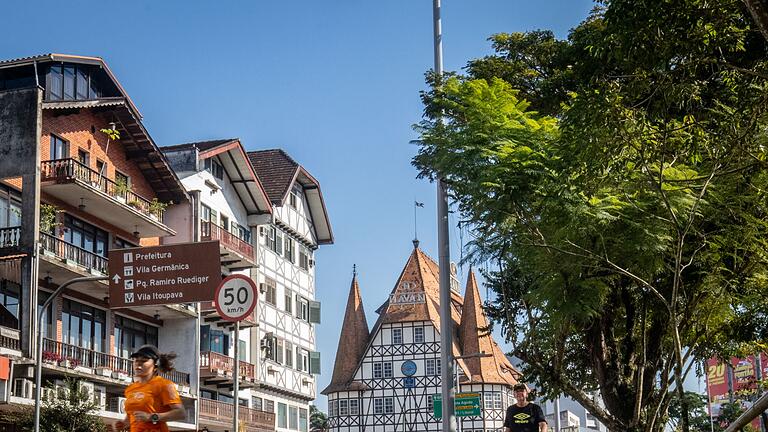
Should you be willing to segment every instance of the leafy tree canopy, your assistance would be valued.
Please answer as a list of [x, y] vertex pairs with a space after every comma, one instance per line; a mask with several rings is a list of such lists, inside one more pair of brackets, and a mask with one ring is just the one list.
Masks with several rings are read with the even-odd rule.
[[[500, 323], [528, 368], [525, 373], [553, 395], [565, 392], [579, 401], [613, 431], [661, 431], [667, 423], [672, 396], [676, 394], [681, 405], [680, 430], [690, 431], [689, 406], [681, 386], [693, 363], [710, 356], [749, 353], [766, 347], [768, 282], [768, 162], [768, 66], [765, 41], [755, 29], [742, 3], [722, 0], [606, 0], [562, 42], [546, 31], [492, 36], [496, 55], [470, 61], [465, 75], [427, 76], [431, 89], [422, 94], [426, 117], [417, 127], [422, 147], [413, 162], [424, 178], [444, 177], [463, 219], [476, 233], [469, 260], [492, 260], [497, 266], [485, 276], [500, 301], [489, 304], [489, 314]], [[606, 408], [593, 402], [590, 391], [598, 390]]]

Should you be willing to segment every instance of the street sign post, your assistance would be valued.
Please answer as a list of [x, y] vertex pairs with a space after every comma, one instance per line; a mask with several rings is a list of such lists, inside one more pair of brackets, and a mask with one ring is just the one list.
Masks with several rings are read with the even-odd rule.
[[404, 377], [403, 380], [403, 384], [404, 388], [409, 389], [411, 389], [415, 387], [415, 378], [413, 377]]
[[251, 314], [256, 304], [258, 292], [255, 284], [252, 279], [243, 275], [235, 274], [226, 277], [217, 288], [214, 299], [216, 309], [220, 316], [225, 320], [234, 322], [238, 322]]
[[109, 291], [109, 303], [111, 308], [211, 301], [215, 290], [221, 280], [220, 252], [217, 241], [155, 246], [110, 250], [108, 255]]
[[[481, 416], [480, 393], [456, 393], [454, 401], [455, 413], [456, 417]], [[433, 413], [436, 418], [442, 418], [442, 394], [435, 394], [433, 397]]]

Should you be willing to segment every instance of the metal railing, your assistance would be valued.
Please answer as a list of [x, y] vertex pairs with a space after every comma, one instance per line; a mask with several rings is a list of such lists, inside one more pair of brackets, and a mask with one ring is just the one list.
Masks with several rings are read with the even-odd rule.
[[58, 257], [72, 261], [89, 270], [97, 270], [103, 274], [107, 274], [108, 258], [99, 255], [69, 243], [52, 235], [45, 233], [40, 233], [40, 243], [43, 250], [51, 252]]
[[[234, 404], [228, 403], [202, 398], [200, 400], [200, 418], [221, 422], [226, 422], [230, 423], [234, 417]], [[272, 412], [262, 411], [240, 406], [238, 410], [238, 419], [243, 422], [249, 430], [258, 429], [274, 430], [275, 426], [275, 414]]]
[[17, 226], [11, 227], [0, 228], [0, 249], [7, 248], [12, 248], [19, 247], [20, 242], [21, 230], [21, 226]]
[[146, 216], [152, 216], [162, 222], [164, 210], [154, 207], [150, 201], [130, 190], [126, 190], [127, 186], [121, 185], [109, 179], [72, 158], [45, 161], [41, 165], [41, 181], [54, 181], [61, 182], [78, 181], [93, 189], [98, 190], [114, 199], [132, 207]]
[[[215, 352], [210, 351], [200, 352], [200, 368], [214, 372], [222, 371], [226, 373], [232, 374], [234, 366], [234, 358]], [[252, 364], [241, 360], [239, 362], [240, 376], [251, 379], [255, 379], [255, 366]]]
[[14, 350], [19, 351], [20, 349], [20, 332], [18, 329], [14, 329], [3, 326], [0, 326], [0, 347]]
[[203, 240], [219, 240], [222, 246], [240, 254], [250, 261], [255, 261], [254, 249], [252, 245], [226, 230], [225, 228], [208, 221], [201, 221], [201, 236]]
[[[92, 369], [99, 368], [104, 368], [116, 372], [132, 375], [133, 369], [133, 363], [131, 359], [120, 357], [46, 338], [43, 338], [43, 360], [52, 363], [69, 363], [70, 367], [81, 366]], [[190, 386], [190, 374], [188, 373], [175, 370], [167, 373], [161, 373], [160, 375], [179, 385]]]

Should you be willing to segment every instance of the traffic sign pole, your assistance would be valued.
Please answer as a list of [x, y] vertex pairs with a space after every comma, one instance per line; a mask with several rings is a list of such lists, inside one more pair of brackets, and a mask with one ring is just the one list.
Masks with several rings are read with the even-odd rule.
[[239, 338], [240, 322], [235, 320], [234, 330], [235, 334], [234, 359], [234, 373], [233, 371], [234, 381], [233, 393], [234, 399], [234, 408], [233, 431], [238, 432], [239, 430], [239, 377]]

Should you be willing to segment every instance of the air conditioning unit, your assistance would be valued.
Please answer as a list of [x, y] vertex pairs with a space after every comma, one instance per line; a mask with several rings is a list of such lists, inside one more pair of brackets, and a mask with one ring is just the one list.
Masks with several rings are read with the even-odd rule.
[[32, 399], [34, 396], [34, 385], [32, 381], [28, 379], [24, 378], [15, 378], [14, 381], [14, 395], [21, 398]]
[[85, 393], [87, 396], [89, 400], [94, 400], [95, 394], [95, 387], [93, 383], [83, 381], [79, 381], [78, 384], [78, 389], [80, 393]]
[[104, 410], [106, 409], [106, 395], [107, 397], [106, 387], [102, 386], [94, 386], [94, 392], [93, 401], [99, 409]]
[[57, 390], [54, 388], [43, 387], [42, 396], [43, 401], [53, 401], [57, 399]]
[[65, 381], [61, 380], [56, 380], [54, 384], [56, 393], [56, 397], [59, 399], [69, 399], [69, 387]]
[[259, 287], [260, 294], [265, 294], [267, 291], [267, 287], [265, 283], [261, 283], [260, 282]]
[[122, 397], [114, 397], [109, 400], [109, 405], [108, 410], [111, 412], [115, 412], [121, 414], [126, 414], [125, 407], [126, 398]]

